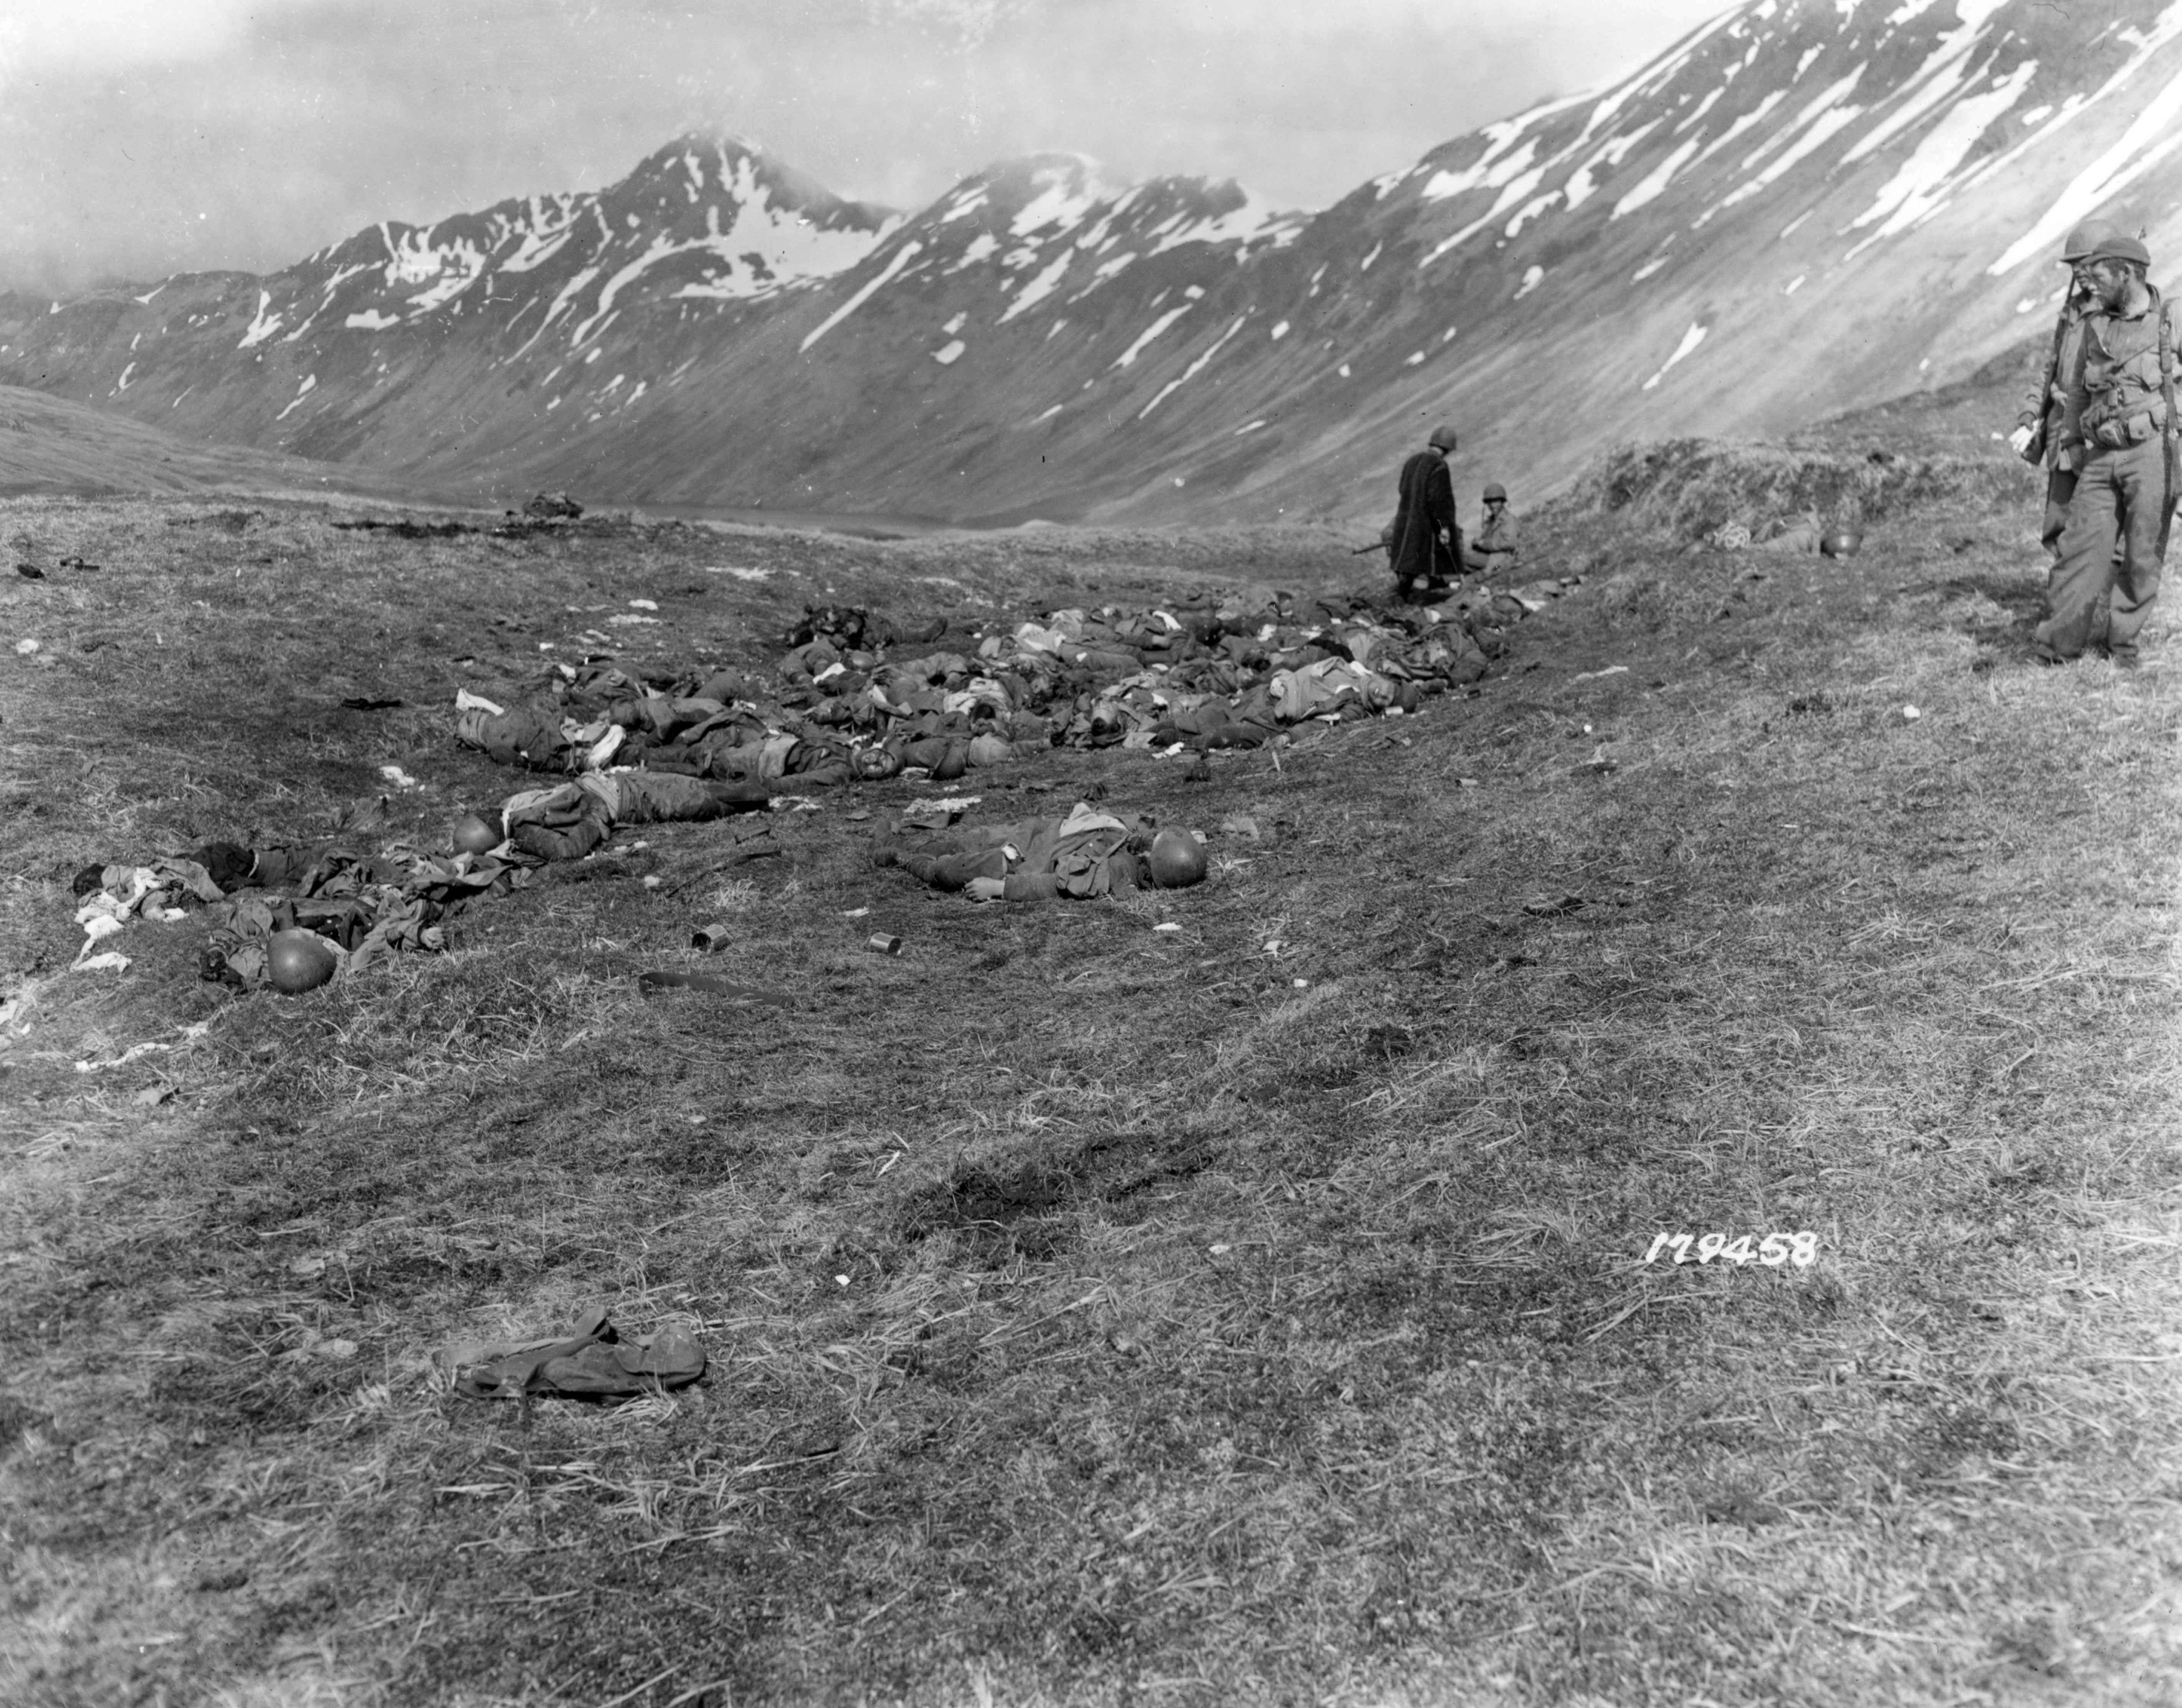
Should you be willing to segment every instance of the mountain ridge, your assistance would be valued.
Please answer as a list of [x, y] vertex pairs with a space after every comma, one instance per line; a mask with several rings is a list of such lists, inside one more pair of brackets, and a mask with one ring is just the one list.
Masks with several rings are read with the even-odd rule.
[[193, 274], [55, 307], [0, 298], [0, 376], [163, 423], [480, 495], [564, 484], [606, 500], [930, 514], [965, 521], [1257, 518], [1383, 510], [1392, 466], [1441, 417], [1462, 426], [1464, 469], [1543, 489], [1617, 439], [1692, 434], [1768, 434], [1958, 378], [2035, 334], [2061, 283], [2050, 257], [2066, 224], [2132, 194], [2159, 255], [2182, 236], [2182, 212], [2155, 172], [2182, 144], [2182, 3], [2121, 0], [2062, 15], [2026, 0], [1753, 0], [1700, 26], [1609, 88], [1543, 103], [1453, 140], [1315, 213], [1273, 209], [1235, 184], [1173, 177], [1116, 185], [1074, 155], [1000, 162], [906, 213], [846, 201], [733, 138], [678, 137], [603, 191], [512, 199], [432, 225], [370, 227], [274, 275]]

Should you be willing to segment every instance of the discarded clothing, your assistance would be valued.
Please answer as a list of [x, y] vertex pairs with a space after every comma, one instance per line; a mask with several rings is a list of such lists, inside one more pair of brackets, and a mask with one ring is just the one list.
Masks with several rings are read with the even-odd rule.
[[608, 1321], [603, 1307], [594, 1307], [579, 1318], [569, 1335], [519, 1345], [458, 1348], [450, 1355], [455, 1391], [467, 1398], [521, 1400], [544, 1394], [599, 1398], [629, 1397], [684, 1387], [701, 1378], [707, 1362], [702, 1346], [687, 1327], [672, 1324], [652, 1335], [624, 1340]]

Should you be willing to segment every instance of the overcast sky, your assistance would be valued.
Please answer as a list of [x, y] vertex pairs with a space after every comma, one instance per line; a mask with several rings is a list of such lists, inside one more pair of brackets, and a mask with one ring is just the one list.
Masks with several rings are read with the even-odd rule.
[[914, 208], [989, 161], [1044, 148], [1090, 154], [1125, 179], [1166, 172], [1236, 178], [1282, 206], [1317, 207], [1492, 118], [1608, 78], [1725, 8], [1725, 0], [713, 0], [700, 6], [638, 0], [0, 0], [0, 284], [60, 293], [100, 280], [212, 268], [274, 269], [383, 217], [424, 222], [522, 193], [603, 186], [684, 129], [742, 133], [843, 195]]

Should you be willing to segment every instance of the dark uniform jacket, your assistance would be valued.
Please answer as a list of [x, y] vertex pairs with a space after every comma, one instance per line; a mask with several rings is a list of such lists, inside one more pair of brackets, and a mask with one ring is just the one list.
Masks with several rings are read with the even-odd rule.
[[2038, 380], [2025, 396], [2017, 418], [2018, 425], [2041, 431], [2034, 444], [2037, 460], [2048, 468], [2072, 472], [2080, 467], [2085, 453], [2079, 424], [2085, 401], [2083, 384], [2085, 346], [2085, 308], [2072, 297], [2062, 311], [2047, 365], [2041, 367]]
[[1452, 477], [1444, 457], [1428, 450], [1417, 452], [1406, 461], [1400, 473], [1398, 506], [1393, 527], [1391, 553], [1396, 581], [1405, 588], [1415, 583], [1457, 580], [1460, 575], [1461, 545]]

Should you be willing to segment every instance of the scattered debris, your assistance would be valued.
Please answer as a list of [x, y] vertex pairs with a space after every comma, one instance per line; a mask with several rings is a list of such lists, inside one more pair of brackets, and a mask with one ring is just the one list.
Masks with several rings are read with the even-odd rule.
[[903, 939], [896, 935], [880, 933], [867, 937], [866, 947], [871, 951], [883, 954], [899, 956], [903, 951]]
[[901, 817], [904, 823], [917, 826], [944, 826], [953, 825], [971, 808], [982, 804], [982, 796], [950, 796], [918, 798], [903, 810]]
[[692, 934], [691, 948], [706, 953], [717, 953], [727, 948], [732, 941], [732, 935], [728, 926], [721, 923], [714, 923], [700, 928]]
[[398, 790], [413, 791], [421, 788], [419, 782], [396, 765], [388, 764], [379, 768], [380, 776]]
[[1523, 904], [1522, 910], [1526, 915], [1535, 916], [1548, 916], [1568, 914], [1579, 910], [1587, 904], [1587, 898], [1579, 893], [1570, 893], [1553, 898], [1537, 898]]
[[541, 493], [532, 495], [523, 506], [521, 514], [536, 520], [578, 519], [584, 514], [584, 507], [564, 493]]
[[354, 696], [344, 698], [340, 704], [345, 709], [361, 711], [373, 711], [399, 708], [404, 705], [404, 701], [397, 697]]
[[19, 561], [15, 567], [17, 575], [32, 580], [42, 580], [46, 578], [44, 571], [33, 564]]
[[176, 1046], [163, 1042], [147, 1042], [132, 1046], [119, 1056], [102, 1060], [82, 1059], [73, 1063], [75, 1071], [82, 1074], [109, 1070], [126, 1066], [148, 1053], [164, 1053], [173, 1050]]

